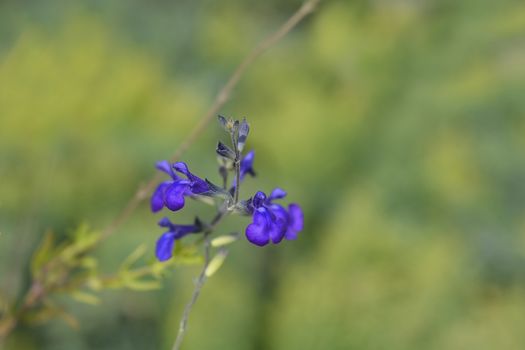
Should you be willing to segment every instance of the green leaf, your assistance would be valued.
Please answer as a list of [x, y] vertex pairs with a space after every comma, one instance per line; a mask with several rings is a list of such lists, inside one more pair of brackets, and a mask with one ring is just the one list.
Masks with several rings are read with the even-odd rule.
[[69, 244], [65, 245], [60, 254], [61, 259], [66, 263], [70, 265], [76, 265], [76, 259], [83, 254], [87, 253], [95, 244], [99, 242], [100, 236], [100, 232], [90, 231], [86, 225], [80, 225], [73, 235], [73, 239]]
[[98, 265], [98, 264], [97, 260], [93, 257], [87, 256], [89, 257], [85, 257], [80, 260], [79, 261], [79, 266], [84, 268], [88, 270], [95, 270]]
[[49, 230], [44, 236], [39, 246], [35, 252], [32, 258], [31, 263], [31, 271], [32, 275], [36, 278], [40, 277], [40, 274], [42, 266], [49, 261], [53, 254], [54, 241], [54, 237], [53, 233]]
[[225, 235], [219, 236], [211, 240], [211, 246], [216, 247], [218, 247], [228, 245], [238, 240], [239, 236], [238, 234], [232, 234], [230, 235]]
[[68, 313], [61, 307], [47, 300], [43, 303], [42, 307], [36, 310], [26, 313], [24, 317], [24, 321], [30, 324], [41, 324], [45, 323], [54, 318], [60, 318], [66, 322], [71, 328], [75, 329], [79, 329], [79, 322], [75, 317]]
[[124, 285], [128, 288], [132, 290], [139, 291], [147, 291], [159, 289], [161, 288], [161, 284], [159, 281], [153, 280], [140, 280], [128, 279], [130, 280], [125, 280]]
[[140, 245], [123, 261], [120, 267], [121, 270], [127, 270], [145, 254], [146, 250], [147, 250], [146, 245]]
[[222, 249], [213, 257], [206, 268], [205, 273], [206, 277], [210, 277], [219, 270], [219, 268], [223, 265], [224, 261], [227, 257], [228, 251], [224, 249]]
[[94, 291], [100, 291], [104, 286], [104, 282], [97, 276], [91, 276], [91, 277], [87, 279], [86, 284], [87, 287]]
[[96, 305], [100, 304], [100, 299], [96, 296], [92, 294], [86, 292], [80, 291], [73, 291], [75, 292], [71, 293], [71, 297], [77, 301], [88, 304], [92, 305]]

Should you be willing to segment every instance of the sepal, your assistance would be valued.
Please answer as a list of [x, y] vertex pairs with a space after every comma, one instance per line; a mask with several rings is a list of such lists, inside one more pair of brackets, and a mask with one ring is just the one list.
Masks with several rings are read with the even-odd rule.
[[236, 158], [236, 155], [234, 151], [227, 146], [223, 144], [223, 143], [219, 141], [216, 148], [216, 152], [218, 155], [228, 159], [233, 160]]

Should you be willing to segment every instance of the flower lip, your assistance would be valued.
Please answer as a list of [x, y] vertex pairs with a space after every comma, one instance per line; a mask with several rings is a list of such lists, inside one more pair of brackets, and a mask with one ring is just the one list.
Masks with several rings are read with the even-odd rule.
[[280, 188], [275, 188], [271, 193], [268, 199], [269, 202], [273, 201], [275, 199], [281, 199], [287, 196], [287, 192]]
[[177, 162], [172, 165], [173, 169], [189, 177], [190, 173], [191, 174], [188, 167], [186, 163], [182, 162]]
[[164, 206], [165, 204], [164, 200], [165, 192], [167, 188], [172, 183], [168, 181], [167, 181], [158, 185], [151, 198], [150, 204], [152, 212], [157, 212], [161, 210]]
[[156, 256], [159, 261], [164, 261], [169, 260], [172, 256], [173, 249], [175, 241], [175, 234], [169, 231], [161, 236], [158, 240], [156, 246]]
[[157, 169], [166, 173], [171, 176], [173, 180], [178, 180], [179, 178], [173, 170], [170, 164], [167, 160], [163, 160], [156, 163], [156, 167]]
[[247, 175], [245, 174], [250, 174], [251, 176], [255, 176], [255, 172], [253, 168], [253, 165], [255, 153], [252, 149], [242, 158], [240, 165], [240, 175], [241, 181]]
[[254, 244], [260, 246], [264, 246], [268, 244], [270, 240], [268, 233], [269, 220], [268, 216], [269, 216], [267, 208], [261, 207], [254, 212], [252, 224], [248, 225], [246, 229], [246, 236], [249, 241]]
[[301, 207], [298, 204], [292, 203], [288, 205], [289, 221], [288, 228], [284, 237], [288, 240], [292, 240], [297, 239], [298, 233], [303, 230], [304, 226], [304, 214]]

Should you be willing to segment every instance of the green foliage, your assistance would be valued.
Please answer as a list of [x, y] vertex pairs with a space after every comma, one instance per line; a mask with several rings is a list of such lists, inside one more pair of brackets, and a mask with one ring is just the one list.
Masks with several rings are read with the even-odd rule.
[[60, 295], [65, 295], [78, 302], [95, 306], [101, 303], [97, 294], [105, 289], [128, 289], [136, 291], [149, 291], [161, 288], [161, 281], [167, 270], [177, 265], [185, 265], [202, 264], [202, 258], [195, 243], [187, 244], [178, 241], [174, 250], [173, 258], [166, 262], [159, 262], [155, 260], [146, 264], [139, 264], [147, 250], [145, 246], [141, 245], [124, 260], [115, 274], [109, 276], [101, 274], [98, 268], [98, 260], [92, 255], [93, 251], [102, 241], [100, 233], [90, 230], [87, 225], [81, 225], [65, 241], [57, 242], [52, 232], [45, 234], [39, 247], [35, 250], [31, 263], [31, 286], [22, 304], [18, 309], [8, 305], [7, 301], [0, 299], [0, 325], [10, 325], [13, 320], [30, 324], [43, 324], [54, 318], [61, 318], [70, 326], [78, 329], [78, 321], [63, 307], [58, 305], [53, 299]]

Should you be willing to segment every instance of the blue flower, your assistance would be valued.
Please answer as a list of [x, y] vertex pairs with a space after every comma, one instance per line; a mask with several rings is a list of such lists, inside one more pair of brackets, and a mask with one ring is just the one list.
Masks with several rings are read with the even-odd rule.
[[[189, 196], [203, 194], [209, 190], [208, 184], [203, 180], [191, 173], [185, 163], [181, 162], [176, 163], [171, 166], [168, 161], [161, 161], [156, 164], [156, 168], [170, 175], [171, 179], [160, 183], [154, 192], [151, 198], [151, 209], [154, 213], [160, 211], [164, 206], [173, 211], [177, 211], [184, 207], [185, 201], [185, 196]], [[183, 174], [186, 175], [187, 179], [182, 179], [176, 174], [174, 170]]]
[[240, 165], [240, 176], [241, 180], [247, 175], [245, 174], [250, 174], [251, 176], [255, 176], [255, 172], [253, 169], [253, 165], [255, 153], [252, 149], [251, 151], [246, 154], [242, 159]]
[[245, 233], [247, 238], [250, 242], [259, 246], [264, 246], [271, 241], [275, 244], [281, 242], [283, 238], [290, 240], [296, 239], [298, 233], [303, 229], [304, 217], [301, 207], [297, 204], [290, 204], [287, 211], [282, 205], [272, 202], [275, 200], [285, 198], [286, 192], [279, 188], [275, 188], [268, 198], [262, 191], [256, 193], [252, 199], [251, 204], [253, 211], [253, 220], [251, 224], [247, 226]]
[[158, 240], [156, 246], [156, 256], [159, 261], [164, 261], [169, 260], [172, 256], [173, 249], [175, 240], [179, 239], [185, 236], [190, 233], [196, 233], [201, 232], [201, 227], [194, 225], [177, 225], [172, 223], [169, 219], [165, 217], [158, 222], [159, 226], [168, 228], [168, 231], [163, 234]]
[[[251, 176], [255, 176], [256, 174], [253, 168], [253, 165], [255, 153], [252, 149], [241, 159], [240, 166], [240, 175], [241, 183], [247, 174], [250, 174]], [[232, 183], [232, 190], [236, 187], [237, 179], [236, 181], [235, 177]]]

